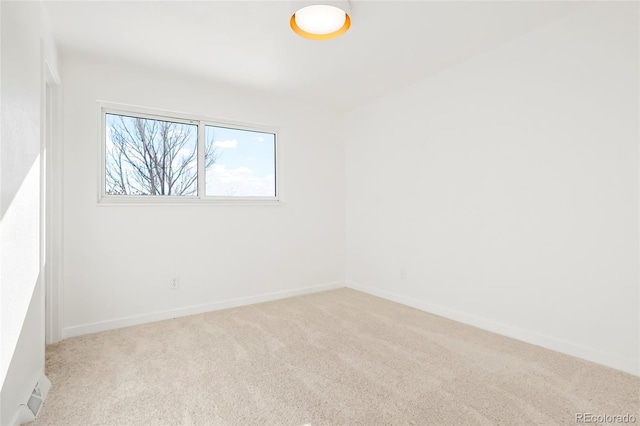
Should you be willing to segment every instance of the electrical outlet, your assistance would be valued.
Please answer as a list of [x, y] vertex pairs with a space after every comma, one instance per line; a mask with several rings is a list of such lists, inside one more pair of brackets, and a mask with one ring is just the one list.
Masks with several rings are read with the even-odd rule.
[[407, 273], [406, 269], [402, 268], [400, 271], [400, 279], [404, 281], [408, 280], [407, 279]]
[[170, 281], [169, 286], [171, 290], [175, 290], [179, 288], [180, 286], [180, 282], [179, 278], [175, 278]]

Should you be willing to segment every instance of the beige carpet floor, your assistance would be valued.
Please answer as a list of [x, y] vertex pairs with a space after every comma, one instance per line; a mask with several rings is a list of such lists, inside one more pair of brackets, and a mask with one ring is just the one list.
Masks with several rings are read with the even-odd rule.
[[465, 325], [349, 289], [344, 289], [126, 328], [68, 339], [47, 348], [46, 373], [54, 384], [36, 425], [360, 425], [575, 424], [576, 413], [635, 415], [640, 424], [640, 378]]

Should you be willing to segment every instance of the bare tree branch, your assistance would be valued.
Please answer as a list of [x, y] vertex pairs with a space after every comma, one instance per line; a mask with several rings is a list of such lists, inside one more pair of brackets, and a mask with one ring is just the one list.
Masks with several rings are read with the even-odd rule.
[[[107, 114], [108, 140], [105, 165], [106, 188], [107, 194], [130, 195], [195, 195], [197, 191], [197, 163], [198, 159], [197, 148], [197, 126], [193, 125], [149, 119]], [[215, 163], [218, 155], [212, 142], [205, 144], [205, 169]]]

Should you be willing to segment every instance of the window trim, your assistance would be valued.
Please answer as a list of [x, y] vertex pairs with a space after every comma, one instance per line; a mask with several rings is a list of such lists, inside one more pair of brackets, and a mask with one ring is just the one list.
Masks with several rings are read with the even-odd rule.
[[[98, 205], [184, 205], [205, 204], [228, 205], [280, 205], [284, 204], [282, 197], [282, 177], [280, 169], [280, 143], [277, 127], [259, 124], [253, 124], [223, 119], [219, 119], [191, 114], [102, 101], [98, 101], [98, 126], [99, 138], [98, 161]], [[106, 194], [106, 114], [112, 114], [197, 125], [197, 166], [198, 180], [197, 195], [116, 195]], [[246, 196], [206, 196], [206, 183], [204, 166], [205, 162], [205, 132], [206, 126], [214, 126], [240, 130], [274, 134], [274, 151], [275, 197]]]

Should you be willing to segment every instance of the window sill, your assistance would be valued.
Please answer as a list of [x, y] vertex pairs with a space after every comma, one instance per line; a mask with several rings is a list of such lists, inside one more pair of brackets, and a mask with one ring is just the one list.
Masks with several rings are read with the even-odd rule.
[[240, 198], [235, 199], [223, 198], [174, 197], [163, 196], [161, 197], [129, 196], [108, 196], [98, 200], [98, 206], [188, 206], [264, 206], [281, 206], [286, 204], [282, 200], [271, 198], [266, 199], [252, 198]]

